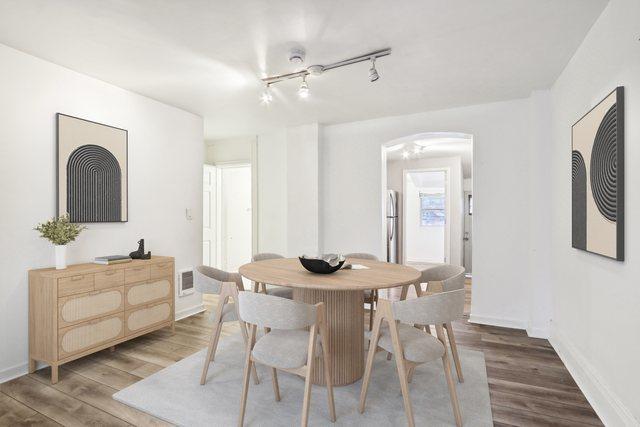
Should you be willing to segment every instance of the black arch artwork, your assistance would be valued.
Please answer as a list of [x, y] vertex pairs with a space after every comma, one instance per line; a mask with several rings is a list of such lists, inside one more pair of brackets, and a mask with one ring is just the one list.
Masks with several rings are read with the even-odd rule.
[[609, 109], [603, 118], [598, 128], [594, 141], [591, 154], [590, 171], [590, 183], [594, 201], [599, 211], [604, 217], [610, 221], [615, 222], [617, 218], [617, 109], [615, 103]]
[[620, 261], [624, 261], [625, 246], [624, 225], [625, 208], [624, 201], [624, 87], [617, 87], [576, 122], [572, 127], [572, 188], [571, 193], [572, 213], [572, 247]]
[[114, 155], [107, 149], [98, 145], [88, 144], [76, 148], [68, 158], [67, 167], [67, 208], [71, 222], [119, 222], [122, 218], [122, 175], [119, 163]]
[[586, 167], [583, 156], [577, 150], [573, 150], [572, 153], [572, 247], [580, 249], [586, 250], [587, 246], [586, 207], [587, 193], [587, 178]]

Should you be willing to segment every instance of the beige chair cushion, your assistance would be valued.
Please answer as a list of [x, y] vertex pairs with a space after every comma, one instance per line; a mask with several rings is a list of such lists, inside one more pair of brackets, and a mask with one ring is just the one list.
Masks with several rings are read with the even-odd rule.
[[[307, 354], [310, 332], [305, 330], [272, 330], [257, 341], [252, 352], [253, 357], [259, 362], [269, 366], [284, 369], [294, 369], [305, 365], [307, 360]], [[316, 346], [316, 356], [321, 356], [321, 341], [318, 335]]]
[[272, 285], [274, 286], [269, 286], [267, 289], [267, 294], [270, 295], [288, 299], [293, 299], [293, 289], [291, 288], [286, 287], [282, 286], [278, 286]]
[[[398, 326], [400, 340], [404, 353], [404, 358], [413, 362], [422, 363], [443, 357], [445, 349], [441, 342], [435, 337], [421, 330], [409, 325], [400, 323]], [[380, 331], [380, 337], [377, 345], [390, 353], [394, 353], [394, 350], [388, 325], [384, 322]], [[365, 335], [367, 339], [371, 339], [371, 331], [366, 331]]]

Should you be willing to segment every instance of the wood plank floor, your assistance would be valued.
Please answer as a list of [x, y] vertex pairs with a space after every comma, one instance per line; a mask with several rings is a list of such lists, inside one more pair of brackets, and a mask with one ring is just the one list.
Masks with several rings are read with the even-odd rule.
[[[52, 386], [49, 382], [49, 369], [45, 368], [33, 374], [23, 376], [0, 385], [0, 426], [75, 426], [98, 425], [118, 426], [123, 425], [158, 426], [168, 425], [162, 421], [113, 400], [110, 395], [205, 347], [210, 333], [207, 312], [178, 321], [175, 336], [167, 330], [161, 330], [119, 345], [113, 353], [107, 350], [64, 365], [61, 369], [59, 383]], [[547, 340], [529, 338], [524, 331], [471, 324], [465, 319], [453, 325], [458, 345], [485, 352], [494, 422], [496, 426], [580, 426], [602, 424]], [[235, 324], [224, 325], [222, 337], [238, 332]], [[215, 303], [215, 298], [206, 298], [208, 307]], [[471, 285], [467, 282], [467, 289], [470, 297]]]

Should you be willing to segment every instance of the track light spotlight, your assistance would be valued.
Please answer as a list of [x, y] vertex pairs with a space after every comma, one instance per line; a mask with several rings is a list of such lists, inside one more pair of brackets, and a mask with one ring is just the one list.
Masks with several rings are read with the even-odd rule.
[[378, 80], [379, 79], [379, 75], [376, 69], [375, 64], [375, 57], [372, 57], [371, 60], [371, 67], [369, 70], [369, 76], [370, 82], [374, 82]]
[[[377, 59], [391, 54], [391, 49], [388, 48], [370, 52], [359, 56], [349, 58], [336, 62], [324, 65], [316, 64], [310, 66], [304, 69], [284, 74], [270, 76], [262, 78], [263, 83], [267, 85], [267, 88], [261, 97], [264, 103], [269, 103], [272, 99], [271, 95], [266, 93], [269, 85], [293, 79], [301, 78], [302, 81], [297, 92], [299, 97], [303, 99], [309, 97], [310, 91], [305, 78], [310, 75], [315, 77], [322, 75], [331, 70], [362, 62], [371, 61], [371, 66], [369, 70], [369, 80], [372, 82], [379, 80], [379, 75], [375, 63]], [[289, 57], [290, 61], [295, 64], [301, 64], [304, 60], [304, 51], [301, 47], [291, 50]]]
[[266, 86], [260, 98], [262, 103], [263, 104], [267, 105], [271, 103], [273, 99], [273, 97], [270, 89], [270, 85], [266, 85]]
[[303, 75], [302, 80], [302, 82], [298, 90], [298, 96], [303, 99], [308, 98], [309, 94], [309, 88], [306, 81], [306, 75]]

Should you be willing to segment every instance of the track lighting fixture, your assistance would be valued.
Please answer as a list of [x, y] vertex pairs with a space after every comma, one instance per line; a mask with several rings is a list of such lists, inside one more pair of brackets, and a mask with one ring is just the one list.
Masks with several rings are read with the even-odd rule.
[[[298, 90], [298, 94], [300, 98], [307, 98], [309, 95], [309, 90], [306, 78], [310, 75], [316, 77], [324, 74], [331, 69], [338, 68], [361, 62], [371, 61], [371, 67], [369, 70], [369, 79], [371, 83], [379, 79], [379, 75], [375, 65], [376, 58], [391, 55], [391, 49], [383, 49], [327, 65], [312, 65], [302, 70], [291, 73], [267, 77], [261, 80], [268, 86], [261, 96], [262, 103], [268, 104], [272, 99], [271, 93], [267, 93], [271, 84], [295, 78], [302, 78], [302, 82]], [[290, 62], [297, 64], [301, 64], [304, 60], [305, 54], [303, 48], [298, 48], [291, 51], [289, 57]]]
[[273, 99], [273, 97], [270, 89], [270, 85], [267, 84], [260, 98], [262, 103], [266, 105], [270, 104]]
[[371, 67], [369, 70], [369, 78], [370, 82], [374, 82], [378, 80], [379, 79], [379, 75], [376, 69], [375, 64], [375, 57], [372, 57], [371, 60]]
[[308, 98], [309, 94], [309, 88], [306, 81], [306, 75], [302, 75], [302, 82], [298, 90], [298, 96], [303, 99]]

